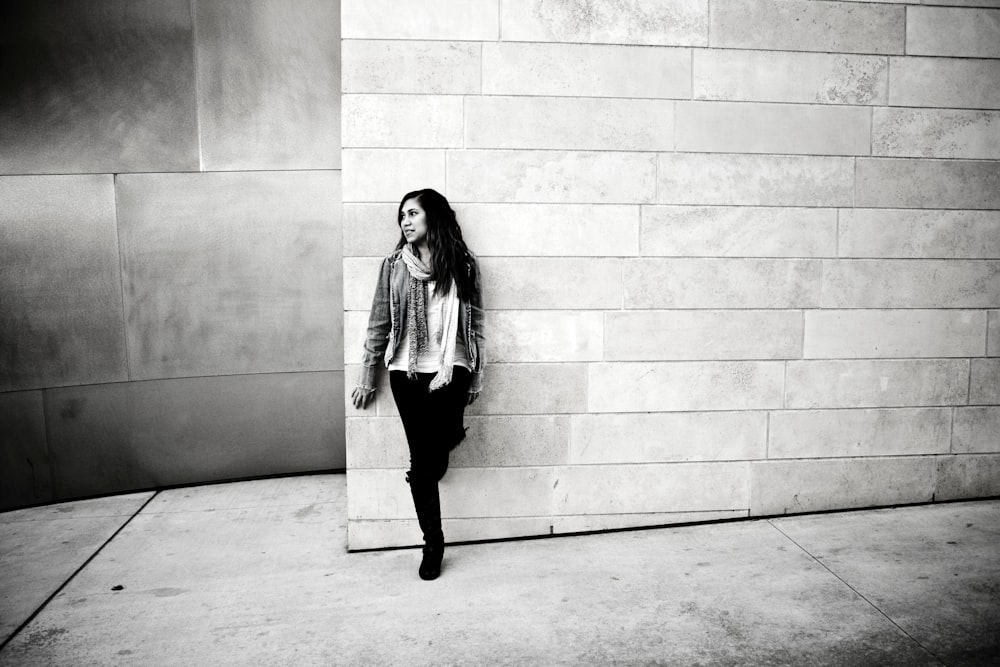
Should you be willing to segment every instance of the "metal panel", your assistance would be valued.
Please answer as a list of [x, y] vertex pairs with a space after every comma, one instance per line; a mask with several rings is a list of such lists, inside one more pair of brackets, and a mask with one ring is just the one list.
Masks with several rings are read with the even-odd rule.
[[48, 173], [198, 170], [196, 99], [191, 17], [188, 0], [105, 0], [69, 1], [5, 0], [0, 8], [0, 173]]
[[329, 372], [198, 378], [108, 384], [50, 390], [48, 423], [55, 495], [61, 499], [177, 484], [344, 467], [343, 373]]
[[50, 470], [45, 435], [42, 391], [0, 393], [0, 510], [52, 501]]
[[115, 218], [113, 178], [109, 175], [87, 175], [79, 176], [0, 176], [0, 293], [0, 391], [123, 380], [127, 378], [119, 264]]
[[127, 175], [117, 179], [129, 354], [131, 379], [140, 379], [244, 373], [342, 369], [342, 310], [339, 172], [246, 172]]
[[194, 2], [197, 40], [198, 100], [204, 166], [209, 170], [278, 169], [327, 169], [340, 167], [340, 21], [339, 2], [327, 0], [252, 0], [228, 3], [210, 1]]

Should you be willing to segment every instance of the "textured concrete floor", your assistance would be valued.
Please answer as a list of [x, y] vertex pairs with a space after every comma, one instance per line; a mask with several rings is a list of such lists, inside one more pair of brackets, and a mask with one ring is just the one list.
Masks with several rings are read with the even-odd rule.
[[441, 580], [425, 583], [416, 577], [417, 550], [346, 554], [346, 492], [344, 476], [314, 476], [190, 488], [30, 510], [0, 515], [0, 617], [7, 637], [70, 576], [69, 582], [0, 651], [0, 665], [246, 665], [255, 664], [432, 665], [987, 665], [1000, 663], [1000, 501], [986, 501], [538, 540], [449, 547]]

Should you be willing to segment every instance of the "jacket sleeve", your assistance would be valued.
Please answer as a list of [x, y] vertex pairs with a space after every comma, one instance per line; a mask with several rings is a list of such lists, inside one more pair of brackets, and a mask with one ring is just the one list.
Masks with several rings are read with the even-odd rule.
[[475, 256], [470, 253], [471, 267], [473, 274], [473, 294], [470, 302], [471, 310], [471, 330], [474, 337], [477, 350], [477, 360], [473, 370], [469, 390], [470, 394], [481, 392], [483, 380], [483, 373], [486, 363], [485, 336], [484, 337], [485, 313], [482, 295], [482, 288], [480, 267]]
[[366, 391], [376, 390], [376, 379], [378, 367], [383, 361], [388, 344], [391, 327], [391, 297], [390, 277], [392, 264], [391, 257], [386, 257], [382, 262], [371, 308], [364, 347], [364, 351], [357, 386]]

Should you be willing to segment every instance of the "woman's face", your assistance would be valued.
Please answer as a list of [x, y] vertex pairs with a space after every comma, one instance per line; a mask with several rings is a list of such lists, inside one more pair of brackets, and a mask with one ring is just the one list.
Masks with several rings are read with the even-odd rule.
[[426, 215], [418, 200], [414, 198], [405, 201], [401, 211], [399, 223], [403, 234], [407, 242], [415, 246], [426, 243], [427, 239], [427, 224]]

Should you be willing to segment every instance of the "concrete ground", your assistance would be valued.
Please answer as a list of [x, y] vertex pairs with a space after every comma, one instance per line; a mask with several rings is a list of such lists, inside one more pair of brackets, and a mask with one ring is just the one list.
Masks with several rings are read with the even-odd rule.
[[322, 475], [198, 487], [78, 502], [0, 514], [0, 665], [1000, 665], [1000, 501], [983, 501], [448, 547], [442, 577], [433, 583], [417, 579], [418, 550], [346, 553], [346, 492], [344, 476]]

